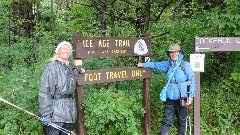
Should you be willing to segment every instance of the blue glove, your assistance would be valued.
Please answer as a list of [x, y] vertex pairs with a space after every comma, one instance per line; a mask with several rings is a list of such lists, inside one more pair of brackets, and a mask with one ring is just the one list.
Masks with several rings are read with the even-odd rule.
[[42, 119], [42, 123], [45, 125], [49, 125], [51, 121], [51, 118], [47, 116], [44, 116]]

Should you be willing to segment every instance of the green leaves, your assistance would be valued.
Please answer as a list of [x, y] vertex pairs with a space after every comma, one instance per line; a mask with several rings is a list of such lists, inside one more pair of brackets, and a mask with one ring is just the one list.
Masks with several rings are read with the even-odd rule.
[[218, 8], [214, 8], [216, 9], [212, 10], [211, 17], [213, 22], [215, 22], [215, 24], [213, 25], [217, 26], [218, 31], [220, 36], [239, 36], [240, 34], [240, 32], [239, 27], [240, 29], [239, 20], [240, 20], [239, 11], [235, 9], [237, 9], [239, 7], [240, 3], [239, 1], [229, 0], [225, 0], [224, 3], [225, 5], [226, 3], [226, 7], [225, 7], [221, 10]]
[[[11, 19], [12, 10], [10, 11], [11, 0], [0, 1], [0, 13], [3, 19], [0, 20], [0, 39], [1, 43], [0, 54], [0, 85], [1, 87], [0, 94], [20, 106], [30, 111], [37, 112], [37, 100], [39, 85], [39, 80], [44, 67], [48, 62], [49, 58], [53, 56], [55, 47], [56, 40], [67, 40], [71, 42], [71, 37], [74, 32], [79, 32], [85, 37], [97, 37], [101, 36], [100, 1], [78, 0], [65, 1], [55, 0], [52, 7], [50, 1], [42, 0], [40, 5], [31, 0], [33, 7], [32, 16], [36, 17], [32, 22], [33, 29], [31, 38], [25, 38], [21, 37], [23, 20], [21, 15], [14, 23]], [[186, 59], [193, 51], [194, 43], [193, 38], [196, 36], [240, 36], [240, 23], [239, 8], [240, 2], [237, 0], [226, 0], [219, 5], [220, 2], [195, 0], [185, 4], [181, 1], [170, 1], [158, 0], [156, 1], [151, 1], [150, 10], [150, 18], [145, 20], [144, 24], [149, 24], [149, 29], [146, 30], [151, 38], [151, 48], [152, 52], [151, 61], [159, 61], [167, 59], [165, 52], [169, 44], [176, 43], [181, 44], [186, 53]], [[205, 72], [201, 75], [201, 113], [201, 132], [204, 134], [236, 134], [239, 128], [239, 89], [240, 85], [239, 80], [239, 61], [240, 57], [239, 53], [213, 53], [211, 54], [206, 54]], [[128, 81], [89, 85], [84, 87], [85, 91], [85, 103], [81, 106], [85, 108], [85, 124], [88, 134], [127, 134], [136, 135], [141, 134], [142, 129], [140, 125], [144, 112], [142, 105], [142, 82], [138, 80]], [[136, 9], [140, 8], [142, 13], [147, 13], [145, 9], [147, 4], [145, 1], [111, 1], [107, 3], [106, 23], [107, 23], [106, 35], [109, 36], [114, 31], [114, 36], [121, 37], [133, 37], [137, 36], [135, 20], [137, 19]], [[7, 106], [0, 104], [0, 134], [41, 134], [41, 123]], [[158, 134], [164, 106], [159, 99], [159, 92], [166, 82], [164, 73], [154, 72], [151, 82], [151, 96], [150, 100], [151, 104], [151, 116], [152, 134]], [[139, 59], [128, 58], [95, 58], [93, 59], [83, 59], [84, 66], [86, 70], [110, 69], [111, 68], [135, 67]], [[177, 133], [177, 129], [174, 123], [171, 130], [172, 135]], [[12, 33], [15, 28], [17, 30], [18, 36]], [[52, 28], [54, 20], [54, 32], [51, 33]], [[35, 15], [39, 10], [39, 16]], [[13, 26], [15, 22], [19, 26]], [[22, 13], [22, 8], [18, 10]], [[115, 14], [114, 18], [110, 17]]]
[[100, 89], [102, 90], [92, 91], [86, 91], [86, 97], [84, 105], [85, 111], [85, 125], [87, 130], [87, 134], [97, 134], [95, 135], [102, 134], [135, 134], [140, 132], [140, 127], [144, 111], [143, 110], [141, 103], [141, 99], [137, 98], [139, 93], [138, 93], [134, 91], [122, 90], [118, 90], [114, 89], [112, 90], [108, 90]]
[[[203, 119], [206, 121], [202, 121], [201, 125], [203, 125], [201, 130], [204, 130], [203, 134], [209, 133], [214, 134], [237, 134], [236, 130], [234, 129], [239, 129], [239, 122], [240, 124], [239, 117], [239, 109], [238, 107], [240, 103], [239, 98], [239, 85], [240, 87], [239, 73], [232, 73], [230, 79], [223, 80], [220, 84], [220, 86], [215, 86], [210, 88], [208, 91], [204, 90], [204, 92], [208, 92], [204, 94], [202, 90], [201, 93], [201, 119]], [[207, 89], [205, 87], [201, 89]], [[204, 112], [208, 112], [207, 114]]]

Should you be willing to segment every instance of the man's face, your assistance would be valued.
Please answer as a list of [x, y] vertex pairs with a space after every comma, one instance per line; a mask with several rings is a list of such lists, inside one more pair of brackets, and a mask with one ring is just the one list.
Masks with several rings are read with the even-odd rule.
[[169, 53], [170, 57], [173, 61], [177, 61], [179, 55], [179, 51], [172, 51], [170, 52]]
[[72, 52], [71, 48], [69, 48], [71, 47], [67, 45], [63, 45], [58, 51], [59, 58], [63, 60], [68, 60], [68, 59], [70, 56]]

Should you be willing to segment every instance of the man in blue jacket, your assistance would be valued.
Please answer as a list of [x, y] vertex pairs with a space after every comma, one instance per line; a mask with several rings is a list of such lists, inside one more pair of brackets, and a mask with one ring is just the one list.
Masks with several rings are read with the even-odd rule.
[[[185, 61], [183, 61], [183, 57], [184, 51], [179, 48], [181, 47], [177, 44], [172, 44], [166, 52], [169, 57], [169, 59], [165, 61], [158, 62], [154, 62], [138, 63], [137, 67], [148, 68], [149, 68], [163, 72], [167, 72], [167, 76], [168, 82], [165, 88], [166, 88], [164, 92], [166, 97], [164, 112], [162, 120], [162, 124], [160, 130], [160, 135], [167, 135], [170, 129], [172, 123], [174, 119], [174, 115], [176, 115], [178, 123], [178, 135], [185, 135], [186, 131], [186, 127], [187, 111], [187, 106], [191, 104], [194, 96], [195, 96], [195, 86], [194, 73], [191, 67], [189, 62]], [[187, 88], [189, 85], [190, 89], [188, 93], [187, 92]]]

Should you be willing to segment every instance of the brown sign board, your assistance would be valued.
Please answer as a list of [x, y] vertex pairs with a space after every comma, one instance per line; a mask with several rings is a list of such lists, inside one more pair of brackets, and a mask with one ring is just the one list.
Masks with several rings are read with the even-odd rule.
[[[205, 52], [209, 52], [226, 51], [240, 51], [240, 37], [195, 37], [195, 53]], [[200, 95], [200, 72], [195, 72], [196, 89], [196, 94], [194, 100], [194, 135], [200, 135]]]
[[133, 80], [137, 79], [150, 78], [152, 70], [147, 68], [115, 68], [117, 69], [113, 69], [95, 70], [88, 70], [84, 73], [79, 75], [77, 83], [77, 85], [92, 84], [96, 83], [111, 82], [129, 80]]
[[[82, 58], [110, 57], [127, 56], [145, 56], [150, 56], [151, 51], [150, 42], [150, 37], [132, 37], [134, 38], [118, 37], [115, 38], [111, 37], [89, 37], [91, 38], [82, 37], [76, 32], [73, 36], [73, 47], [75, 51], [73, 56], [75, 60], [78, 60]], [[115, 69], [89, 70], [85, 71], [85, 73], [79, 75], [77, 83], [77, 92], [76, 90], [77, 98], [77, 106], [81, 105], [84, 101], [84, 96], [83, 85], [86, 84], [102, 83], [107, 82], [112, 82], [128, 80], [143, 79], [143, 106], [147, 112], [144, 115], [144, 128], [143, 130], [145, 135], [150, 135], [150, 102], [150, 82], [151, 74], [152, 70], [148, 68], [117, 68]], [[84, 109], [78, 109], [78, 125], [77, 130], [80, 135], [85, 135], [86, 131], [84, 125]], [[76, 61], [75, 64], [80, 65], [83, 63]]]
[[150, 56], [151, 49], [150, 46], [150, 38], [146, 37], [130, 37], [132, 38], [126, 37], [82, 37], [77, 33], [76, 32], [73, 36], [73, 45], [74, 43], [76, 53], [74, 53], [76, 59], [77, 58], [88, 58], [105, 57], [109, 57], [128, 56]]
[[223, 51], [240, 51], [240, 37], [195, 37], [195, 52], [206, 52]]

